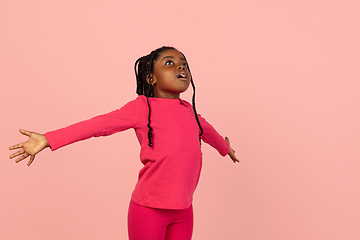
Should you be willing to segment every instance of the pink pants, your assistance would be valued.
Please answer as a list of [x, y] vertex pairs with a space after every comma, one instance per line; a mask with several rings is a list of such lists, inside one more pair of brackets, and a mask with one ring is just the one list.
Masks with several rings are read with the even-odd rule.
[[129, 240], [191, 240], [193, 228], [193, 210], [192, 205], [188, 208], [179, 210], [150, 208], [139, 205], [131, 200], [128, 213], [128, 228]]

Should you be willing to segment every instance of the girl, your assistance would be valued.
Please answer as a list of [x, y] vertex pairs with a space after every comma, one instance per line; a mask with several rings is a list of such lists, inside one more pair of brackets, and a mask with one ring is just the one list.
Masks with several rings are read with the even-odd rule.
[[[20, 132], [29, 137], [28, 141], [10, 147], [10, 149], [21, 149], [11, 155], [10, 158], [21, 156], [15, 160], [17, 163], [30, 156], [28, 167], [34, 161], [36, 154], [49, 146], [52, 151], [69, 144], [92, 137], [107, 136], [133, 127], [141, 146], [140, 159], [144, 166], [140, 171], [138, 181], [132, 194], [128, 214], [128, 232], [130, 240], [191, 240], [193, 225], [193, 213], [192, 204], [193, 194], [199, 179], [202, 161], [201, 139], [215, 148], [224, 157], [227, 153], [234, 163], [239, 162], [235, 155], [228, 138], [223, 139], [208, 122], [196, 112], [195, 103], [195, 88], [189, 67], [184, 54], [172, 47], [163, 47], [153, 51], [149, 54], [138, 59], [135, 63], [135, 71], [138, 97], [115, 111], [74, 124], [64, 128], [42, 134], [21, 130]], [[192, 104], [180, 99], [180, 93], [185, 92], [191, 83], [194, 90]]]

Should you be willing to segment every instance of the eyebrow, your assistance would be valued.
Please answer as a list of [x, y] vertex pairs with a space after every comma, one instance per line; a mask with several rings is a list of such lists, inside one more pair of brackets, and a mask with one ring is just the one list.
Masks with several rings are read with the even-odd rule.
[[[164, 60], [166, 58], [170, 58], [174, 59], [174, 57], [172, 56], [166, 56], [161, 60]], [[185, 60], [186, 62], [185, 58], [181, 58], [181, 60]]]

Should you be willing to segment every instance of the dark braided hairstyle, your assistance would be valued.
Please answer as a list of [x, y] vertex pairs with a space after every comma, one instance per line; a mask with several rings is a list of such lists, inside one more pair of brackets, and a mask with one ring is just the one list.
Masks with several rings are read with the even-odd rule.
[[[136, 77], [137, 85], [136, 93], [139, 95], [143, 95], [147, 97], [147, 101], [149, 110], [147, 128], [148, 126], [148, 145], [152, 148], [152, 128], [150, 124], [151, 122], [150, 118], [151, 112], [151, 108], [149, 102], [149, 97], [154, 97], [154, 90], [152, 84], [151, 86], [151, 81], [150, 77], [153, 72], [154, 68], [154, 64], [157, 59], [162, 52], [168, 50], [174, 50], [179, 51], [173, 47], [164, 46], [153, 51], [149, 54], [145, 56], [139, 58], [135, 63], [134, 69]], [[190, 73], [191, 80], [191, 84], [193, 88], [192, 104], [195, 115], [196, 120], [200, 129], [199, 140], [201, 145], [201, 135], [203, 134], [203, 130], [200, 123], [195, 106], [195, 87], [189, 66], [188, 65], [188, 69]], [[184, 54], [180, 52], [183, 56], [186, 62], [186, 58]]]

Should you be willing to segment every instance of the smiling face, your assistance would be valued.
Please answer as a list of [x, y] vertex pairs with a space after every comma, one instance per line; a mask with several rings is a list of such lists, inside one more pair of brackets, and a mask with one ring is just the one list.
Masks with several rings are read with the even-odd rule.
[[187, 63], [183, 55], [179, 51], [170, 49], [162, 52], [159, 56], [154, 64], [154, 69], [150, 81], [153, 86], [154, 92], [154, 97], [159, 98], [171, 98], [178, 99], [181, 93], [187, 90], [189, 86], [191, 78]]

